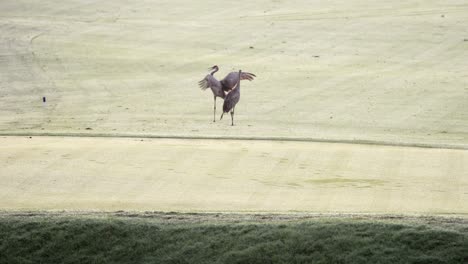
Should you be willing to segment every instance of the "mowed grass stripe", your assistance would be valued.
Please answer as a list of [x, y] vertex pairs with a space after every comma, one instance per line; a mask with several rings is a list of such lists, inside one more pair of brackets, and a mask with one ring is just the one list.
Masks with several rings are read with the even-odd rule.
[[0, 179], [1, 207], [8, 210], [128, 210], [252, 212], [328, 212], [426, 214], [468, 214], [468, 181], [467, 177], [468, 150], [417, 148], [388, 146], [308, 142], [289, 142], [277, 141], [149, 139], [135, 138], [37, 137], [0, 137]]
[[310, 138], [292, 137], [283, 137], [265, 136], [261, 137], [233, 136], [195, 136], [175, 135], [153, 134], [142, 134], [120, 133], [68, 133], [34, 132], [18, 132], [12, 133], [6, 132], [0, 132], [0, 136], [8, 137], [29, 136], [60, 137], [75, 137], [104, 138], [128, 138], [171, 139], [188, 139], [201, 140], [205, 139], [210, 140], [240, 140], [263, 141], [308, 142], [331, 143], [350, 144], [373, 145], [420, 148], [429, 148], [452, 149], [468, 150], [468, 145], [464, 144], [448, 144], [404, 142], [392, 141], [370, 140], [355, 139], [351, 140], [345, 139]]

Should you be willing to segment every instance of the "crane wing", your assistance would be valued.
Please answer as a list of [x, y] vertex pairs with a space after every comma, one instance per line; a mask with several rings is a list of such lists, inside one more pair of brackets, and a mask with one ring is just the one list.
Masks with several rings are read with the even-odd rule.
[[198, 82], [199, 85], [202, 90], [206, 90], [207, 88], [211, 88], [220, 89], [222, 84], [211, 75], [209, 73], [205, 78]]
[[[234, 89], [237, 84], [239, 76], [238, 77], [238, 72], [231, 72], [221, 81], [223, 88], [223, 90], [227, 92], [233, 89]], [[242, 72], [241, 75], [240, 79], [243, 80], [247, 80], [252, 81], [256, 75], [251, 73], [246, 72]]]

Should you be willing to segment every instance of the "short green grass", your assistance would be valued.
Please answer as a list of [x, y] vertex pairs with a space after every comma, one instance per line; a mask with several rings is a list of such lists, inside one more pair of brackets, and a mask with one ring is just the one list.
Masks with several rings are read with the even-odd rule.
[[397, 223], [387, 221], [320, 219], [294, 221], [252, 222], [168, 222], [150, 219], [107, 217], [103, 218], [81, 217], [28, 217], [9, 216], [0, 218], [0, 263], [191, 263], [468, 263], [468, 228], [464, 225], [456, 229], [447, 228], [437, 224]]

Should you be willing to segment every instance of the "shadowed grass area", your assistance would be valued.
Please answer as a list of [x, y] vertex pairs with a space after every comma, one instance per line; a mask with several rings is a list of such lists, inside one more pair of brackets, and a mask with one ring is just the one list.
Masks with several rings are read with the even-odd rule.
[[151, 219], [108, 217], [101, 218], [83, 217], [28, 217], [9, 216], [0, 218], [0, 263], [246, 263], [468, 263], [468, 227], [462, 225], [452, 229], [438, 224], [398, 223], [378, 220], [374, 221], [350, 219], [318, 219], [294, 221], [250, 222], [171, 222]]

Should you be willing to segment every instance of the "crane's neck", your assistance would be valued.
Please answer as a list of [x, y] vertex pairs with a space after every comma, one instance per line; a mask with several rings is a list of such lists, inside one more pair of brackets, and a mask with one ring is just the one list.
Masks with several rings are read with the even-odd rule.
[[241, 70], [239, 70], [238, 81], [237, 88], [240, 92], [240, 88], [241, 74]]
[[217, 66], [216, 68], [214, 68], [212, 72], [210, 73], [213, 77], [213, 74], [217, 72], [219, 69]]

